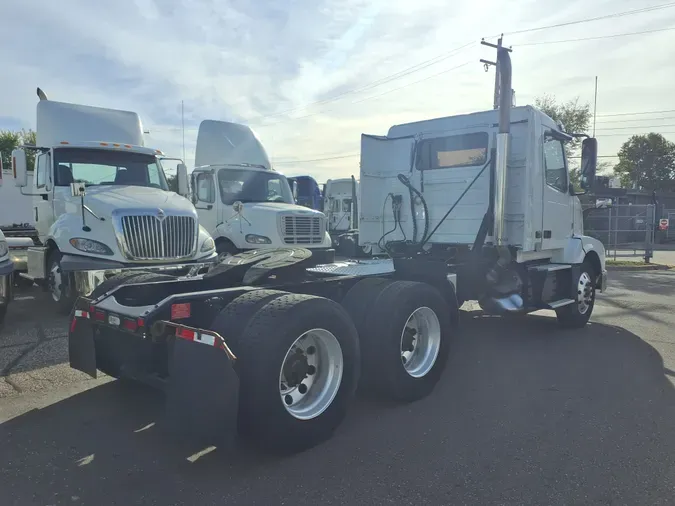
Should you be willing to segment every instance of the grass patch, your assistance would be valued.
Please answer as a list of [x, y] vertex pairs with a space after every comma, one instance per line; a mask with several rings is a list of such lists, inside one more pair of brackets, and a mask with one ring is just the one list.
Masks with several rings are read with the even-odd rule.
[[606, 266], [611, 267], [628, 267], [636, 269], [670, 269], [675, 268], [675, 266], [668, 265], [656, 263], [650, 263], [648, 264], [643, 261], [615, 260], [606, 260]]

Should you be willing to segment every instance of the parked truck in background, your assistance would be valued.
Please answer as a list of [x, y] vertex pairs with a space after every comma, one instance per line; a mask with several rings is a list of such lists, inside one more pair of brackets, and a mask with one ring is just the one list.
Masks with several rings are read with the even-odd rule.
[[199, 126], [195, 157], [196, 167], [192, 173], [192, 197], [201, 222], [214, 239], [219, 254], [235, 254], [242, 251], [287, 246], [301, 246], [312, 250], [317, 258], [320, 254], [325, 261], [332, 261], [334, 254], [326, 227], [326, 220], [323, 213], [296, 204], [287, 177], [273, 169], [265, 149], [253, 131], [246, 125], [205, 119]]
[[[24, 146], [12, 152], [15, 181], [26, 199], [31, 199], [38, 245], [28, 249], [27, 273], [22, 275], [46, 287], [62, 312], [69, 312], [76, 295], [88, 294], [108, 277], [125, 270], [189, 273], [206, 267], [217, 258], [214, 241], [200, 224], [196, 210], [189, 200], [169, 190], [162, 166], [163, 152], [143, 146], [142, 123], [137, 113], [47, 100], [38, 88], [36, 146]], [[26, 149], [37, 151], [32, 186], [27, 186]], [[179, 163], [178, 172], [179, 186], [187, 193], [187, 168]]]
[[[580, 189], [571, 184], [563, 145], [581, 134], [570, 133], [534, 107], [511, 108], [511, 93], [503, 93], [500, 109], [393, 126], [387, 136], [361, 136], [359, 239], [387, 257], [319, 265], [306, 248], [280, 248], [231, 256], [203, 276], [149, 283], [113, 277], [106, 288], [76, 302], [69, 334], [71, 366], [94, 376], [99, 368], [165, 389], [166, 419], [161, 421], [187, 438], [196, 435], [209, 444], [222, 445], [238, 430], [268, 451], [299, 452], [328, 438], [343, 419], [357, 386], [373, 396], [408, 403], [428, 396], [440, 379], [455, 337], [461, 303], [476, 299], [488, 314], [515, 316], [542, 309], [554, 310], [560, 326], [576, 333], [587, 324], [593, 310], [597, 290], [606, 289], [605, 250], [599, 241], [584, 235], [579, 193], [594, 186], [598, 146], [594, 137], [582, 140]], [[508, 49], [497, 50], [502, 90], [511, 90], [511, 67]]]

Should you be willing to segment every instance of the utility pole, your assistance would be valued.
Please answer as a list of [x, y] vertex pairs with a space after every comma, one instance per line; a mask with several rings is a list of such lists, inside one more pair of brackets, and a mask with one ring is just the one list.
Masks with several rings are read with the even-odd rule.
[[184, 112], [184, 102], [182, 99], [181, 103], [181, 107], [182, 127], [182, 143], [183, 159], [184, 164], [185, 162], [185, 133]]
[[[484, 64], [485, 71], [487, 72], [490, 66], [495, 66], [496, 69], [495, 76], [493, 107], [495, 110], [499, 108], [500, 92], [501, 94], [500, 85], [500, 76], [499, 57], [494, 62], [489, 60], [481, 59], [480, 62]], [[497, 55], [503, 47], [503, 33], [499, 38], [496, 44], [489, 43], [483, 39], [481, 41], [481, 45], [491, 47], [497, 49]], [[511, 101], [513, 104], [513, 97], [514, 93], [513, 90], [508, 90], [507, 93], [511, 93]], [[505, 48], [507, 51], [512, 52], [512, 48]]]
[[593, 123], [593, 137], [595, 137], [596, 127], [597, 104], [597, 102], [598, 82], [598, 78], [599, 77], [595, 76], [595, 83], [594, 102]]

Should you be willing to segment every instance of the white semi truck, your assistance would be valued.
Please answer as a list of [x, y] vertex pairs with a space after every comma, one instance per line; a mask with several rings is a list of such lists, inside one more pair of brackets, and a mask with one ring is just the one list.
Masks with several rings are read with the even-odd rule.
[[[461, 303], [476, 299], [489, 314], [515, 316], [542, 309], [555, 311], [559, 324], [573, 333], [583, 332], [593, 310], [596, 294], [606, 287], [605, 252], [601, 242], [584, 235], [579, 192], [571, 183], [563, 146], [575, 137], [534, 107], [511, 108], [511, 93], [503, 93], [500, 109], [394, 126], [387, 136], [361, 136], [359, 239], [389, 257], [318, 265], [307, 248], [283, 248], [233, 255], [204, 275], [190, 280], [176, 279], [152, 283], [113, 278], [97, 292], [76, 302], [69, 334], [71, 366], [94, 376], [99, 368], [165, 389], [166, 418], [160, 422], [188, 437], [198, 435], [204, 443], [223, 447], [238, 430], [269, 452], [298, 452], [328, 439], [343, 420], [357, 386], [374, 396], [408, 403], [427, 396], [439, 381], [454, 341]], [[594, 185], [597, 156], [597, 140], [587, 137], [582, 144], [582, 188], [589, 189]], [[502, 90], [511, 90], [510, 56], [505, 48], [498, 51]]]
[[205, 119], [199, 126], [195, 158], [196, 167], [192, 173], [192, 198], [202, 224], [214, 239], [219, 254], [234, 254], [248, 250], [289, 246], [301, 246], [309, 249], [326, 261], [332, 261], [334, 254], [326, 227], [326, 219], [323, 213], [296, 204], [291, 187], [285, 176], [273, 169], [265, 149], [253, 131], [246, 125]]
[[[143, 146], [143, 130], [139, 116], [133, 112], [51, 101], [38, 89], [36, 146], [24, 146], [12, 152], [14, 179], [26, 198], [31, 198], [38, 245], [28, 249], [27, 273], [21, 274], [46, 287], [57, 305], [65, 312], [69, 312], [76, 295], [87, 295], [109, 276], [126, 270], [189, 273], [206, 267], [217, 258], [213, 239], [199, 223], [197, 212], [189, 200], [169, 190], [162, 166], [163, 152]], [[26, 149], [36, 150], [36, 158], [32, 187], [27, 187]], [[178, 164], [179, 185], [186, 194], [188, 181], [186, 165]]]

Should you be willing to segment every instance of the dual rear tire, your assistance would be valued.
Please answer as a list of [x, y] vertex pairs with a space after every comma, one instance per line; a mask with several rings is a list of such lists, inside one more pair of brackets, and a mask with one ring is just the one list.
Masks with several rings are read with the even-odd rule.
[[239, 431], [265, 450], [277, 453], [294, 453], [310, 448], [328, 439], [343, 420], [361, 379], [367, 391], [379, 397], [406, 402], [418, 400], [428, 395], [439, 380], [448, 355], [451, 325], [446, 302], [435, 288], [422, 283], [369, 278], [360, 281], [349, 290], [341, 304], [325, 298], [270, 290], [259, 290], [241, 295], [225, 307], [211, 325], [211, 329], [224, 336], [237, 358], [235, 365], [240, 379], [239, 412]]

